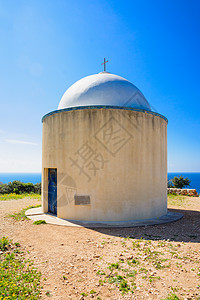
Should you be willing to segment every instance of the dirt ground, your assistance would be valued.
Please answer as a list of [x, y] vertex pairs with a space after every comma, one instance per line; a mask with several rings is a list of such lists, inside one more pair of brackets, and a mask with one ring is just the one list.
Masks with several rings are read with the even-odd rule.
[[[171, 201], [169, 207], [171, 211], [183, 212], [184, 217], [176, 222], [164, 225], [117, 229], [92, 229], [72, 227], [65, 227], [46, 224], [35, 226], [31, 220], [16, 221], [13, 217], [8, 219], [7, 215], [16, 212], [30, 205], [38, 205], [40, 201], [32, 199], [27, 199], [4, 201], [0, 201], [0, 237], [7, 236], [15, 242], [19, 242], [27, 257], [34, 259], [34, 265], [42, 272], [42, 299], [88, 299], [92, 298], [100, 300], [111, 299], [164, 299], [173, 293], [181, 299], [200, 299], [200, 198], [185, 197], [182, 202]], [[119, 285], [123, 277], [131, 289], [123, 294], [123, 289], [126, 285]]]

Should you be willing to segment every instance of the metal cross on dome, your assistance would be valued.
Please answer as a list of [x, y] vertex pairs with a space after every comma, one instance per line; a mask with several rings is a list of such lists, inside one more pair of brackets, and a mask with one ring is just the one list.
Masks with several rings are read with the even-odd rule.
[[104, 57], [104, 62], [100, 65], [104, 65], [104, 72], [106, 72], [106, 64], [108, 61], [107, 59], [107, 62], [105, 58]]

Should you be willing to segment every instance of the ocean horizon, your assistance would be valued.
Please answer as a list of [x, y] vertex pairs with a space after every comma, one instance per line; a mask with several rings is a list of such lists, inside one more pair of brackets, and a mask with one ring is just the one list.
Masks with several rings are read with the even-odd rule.
[[[41, 182], [41, 173], [0, 173], [0, 183], [6, 183], [14, 181], [14, 180], [18, 180], [22, 182], [27, 183], [29, 182], [35, 184]], [[200, 192], [200, 172], [168, 172], [168, 181], [176, 176], [183, 176], [184, 178], [188, 177], [191, 181], [190, 186], [189, 186], [185, 188], [196, 189], [199, 194]]]
[[0, 173], [0, 183], [8, 184], [6, 183], [16, 180], [26, 183], [30, 183], [28, 182], [35, 184], [41, 182], [41, 173]]

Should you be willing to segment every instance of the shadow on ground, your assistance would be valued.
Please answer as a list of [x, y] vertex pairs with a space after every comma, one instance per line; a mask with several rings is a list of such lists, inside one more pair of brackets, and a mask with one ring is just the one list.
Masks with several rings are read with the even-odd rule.
[[186, 242], [199, 243], [200, 241], [200, 211], [185, 210], [173, 209], [169, 209], [169, 211], [174, 212], [178, 212], [183, 214], [183, 218], [175, 222], [170, 223], [166, 224], [149, 226], [138, 227], [128, 228], [93, 228], [89, 230], [91, 230], [112, 236], [117, 236], [126, 238], [128, 237], [136, 239], [155, 240], [165, 240], [182, 242]]

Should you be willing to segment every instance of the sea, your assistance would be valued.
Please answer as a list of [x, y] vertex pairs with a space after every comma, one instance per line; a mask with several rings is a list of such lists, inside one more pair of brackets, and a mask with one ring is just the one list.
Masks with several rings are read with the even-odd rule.
[[[41, 182], [41, 173], [0, 173], [0, 183], [6, 183], [11, 182], [15, 180], [18, 180], [22, 182], [26, 183], [30, 182], [34, 184], [37, 183]], [[168, 173], [168, 181], [176, 176], [183, 176], [184, 178], [188, 177], [191, 181], [190, 186], [186, 188], [196, 189], [199, 194], [200, 192], [200, 172], [192, 172], [186, 173], [182, 172], [179, 172], [175, 173]]]
[[0, 173], [0, 183], [6, 183], [11, 182], [15, 180], [17, 180], [26, 183], [34, 183], [32, 184], [40, 183], [41, 181], [41, 173]]

